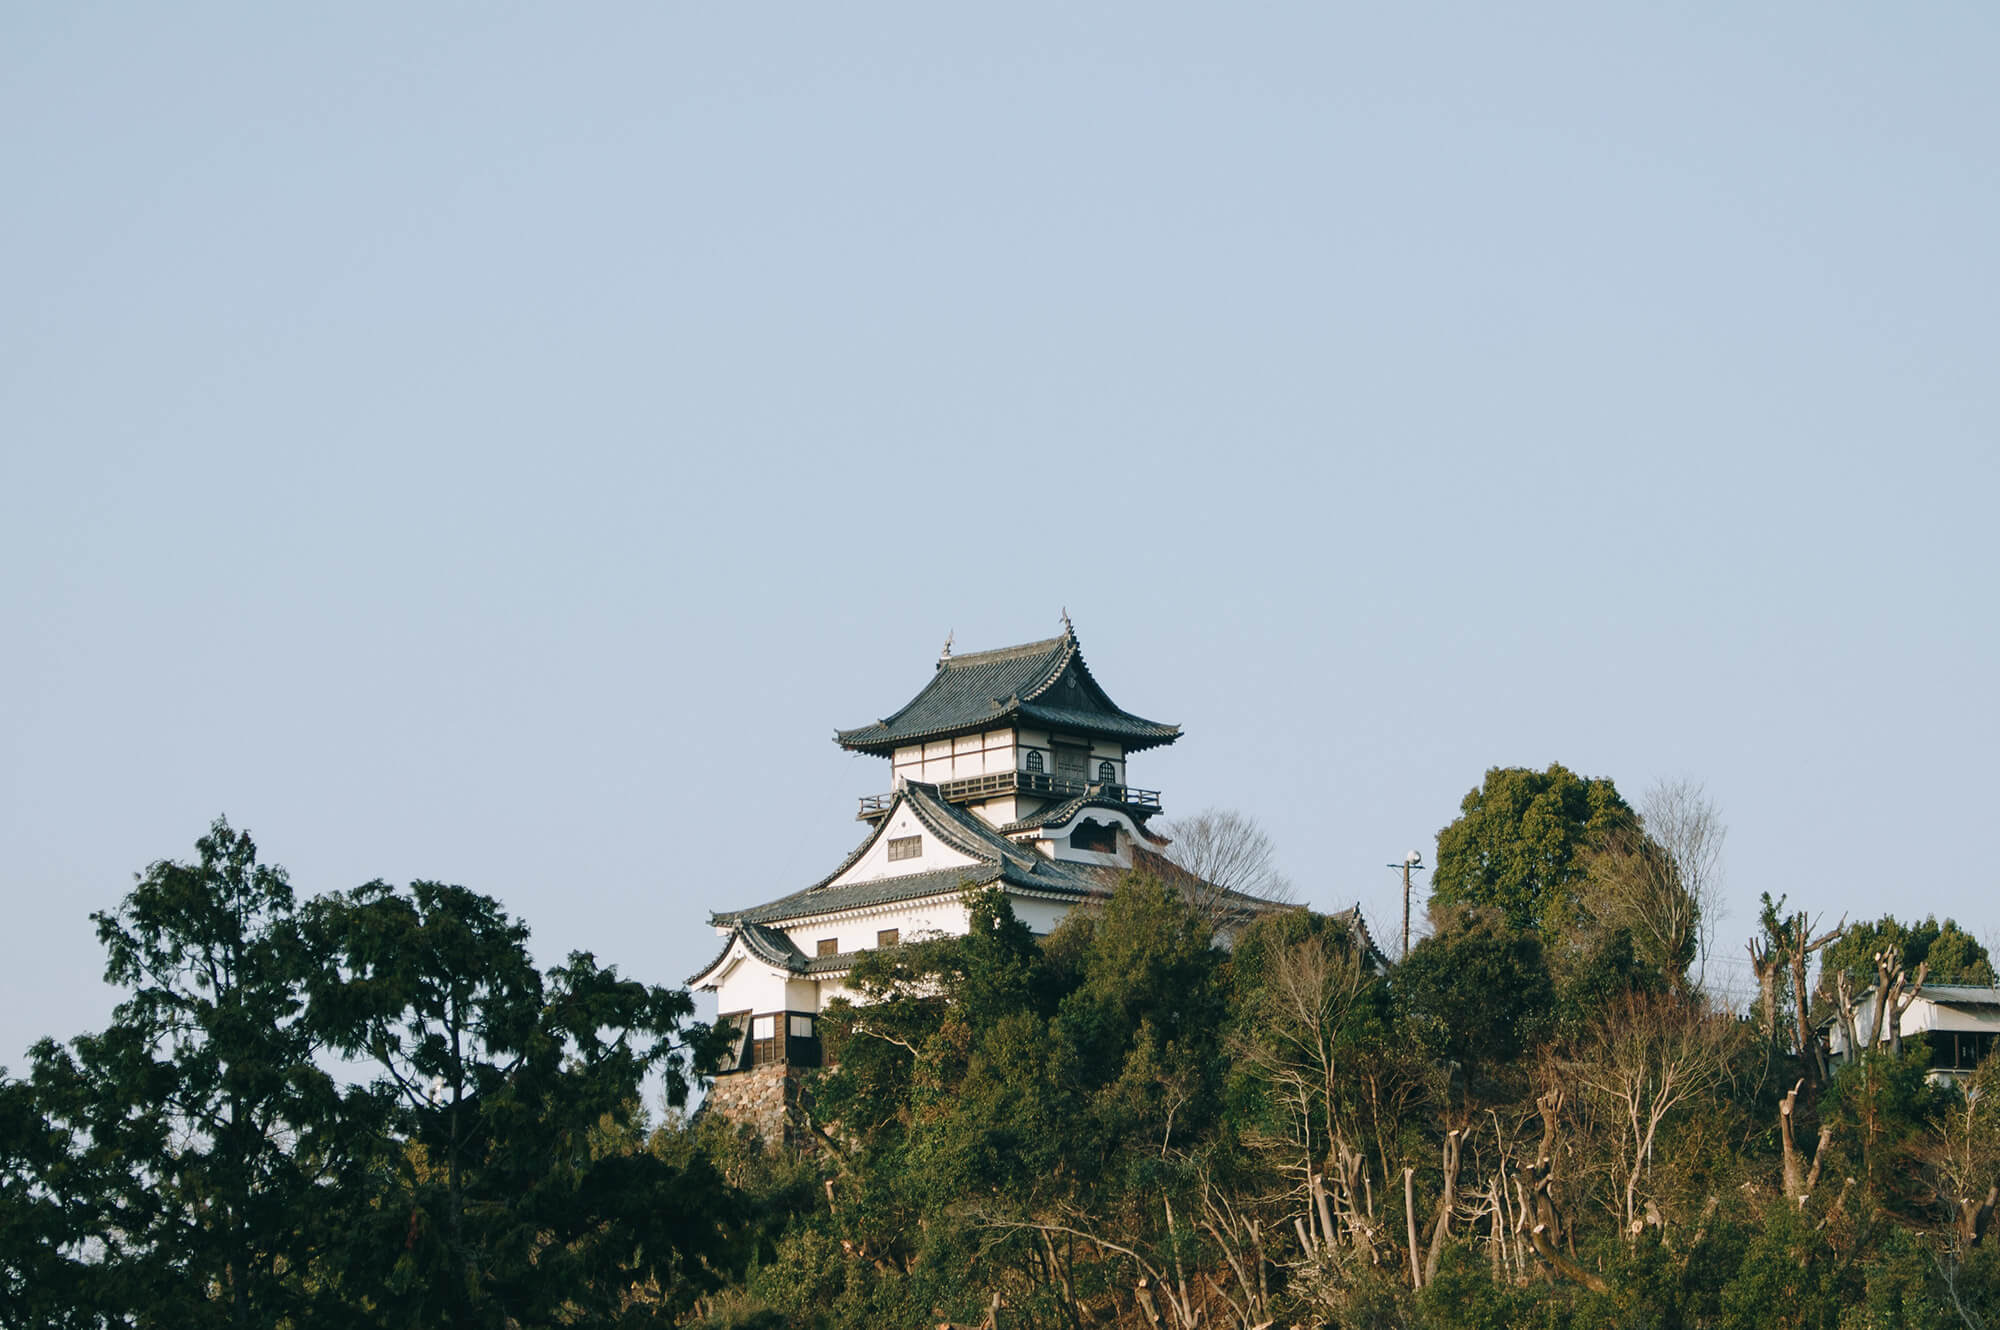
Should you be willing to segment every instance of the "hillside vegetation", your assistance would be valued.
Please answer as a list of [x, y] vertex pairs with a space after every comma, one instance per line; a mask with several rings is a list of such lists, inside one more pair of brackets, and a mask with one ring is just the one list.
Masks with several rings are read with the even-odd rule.
[[[1999, 1326], [2000, 1062], [1990, 1059], [1962, 1086], [1932, 1084], [1922, 1037], [1832, 1066], [1811, 1033], [1877, 980], [1993, 982], [1986, 951], [1949, 920], [1828, 928], [1768, 897], [1749, 952], [1760, 987], [1745, 1012], [1719, 1007], [1702, 986], [1701, 869], [1663, 822], [1554, 767], [1491, 773], [1441, 841], [1439, 904], [1406, 959], [1376, 958], [1349, 918], [1291, 909], [1244, 921], [1231, 949], [1214, 945], [1213, 900], [1142, 875], [1038, 939], [994, 892], [972, 898], [973, 930], [870, 953], [852, 981], [867, 1000], [824, 1013], [828, 1068], [809, 1077], [793, 1144], [768, 1143], [715, 1115], [674, 1112], [719, 1047], [682, 992], [627, 980], [583, 953], [543, 972], [528, 958], [526, 927], [488, 898], [441, 883], [383, 884], [301, 902], [245, 835], [217, 822], [188, 863], [157, 863], [98, 928], [125, 999], [106, 1031], [36, 1047], [24, 1077], [0, 1082], [0, 1324], [30, 1326], [288, 1326], [1125, 1327], [1855, 1327]], [[641, 1090], [662, 1083], [670, 1113], [649, 1121]]]

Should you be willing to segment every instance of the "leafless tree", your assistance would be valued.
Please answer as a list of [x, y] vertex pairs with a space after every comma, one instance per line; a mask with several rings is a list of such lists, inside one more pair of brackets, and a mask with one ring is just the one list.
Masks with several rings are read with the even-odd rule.
[[1156, 829], [1171, 840], [1163, 858], [1186, 875], [1185, 885], [1200, 898], [1206, 913], [1223, 913], [1227, 897], [1233, 893], [1273, 902], [1290, 902], [1294, 895], [1291, 883], [1278, 868], [1274, 846], [1268, 834], [1250, 817], [1234, 810], [1210, 808], [1190, 816], [1161, 823]]
[[1725, 912], [1723, 890], [1723, 853], [1727, 829], [1716, 806], [1700, 783], [1686, 778], [1658, 781], [1643, 795], [1638, 809], [1647, 832], [1673, 865], [1680, 885], [1695, 908], [1696, 985], [1703, 984], [1718, 925]]
[[1292, 1137], [1287, 1152], [1295, 1152], [1301, 1184], [1314, 1173], [1316, 1161], [1329, 1156], [1348, 1133], [1341, 1114], [1344, 1082], [1354, 1071], [1343, 1064], [1340, 1047], [1343, 1031], [1373, 980], [1355, 940], [1319, 933], [1277, 947], [1270, 953], [1265, 981], [1259, 993], [1254, 1036], [1243, 1036], [1239, 1053], [1263, 1073], [1284, 1109]]
[[1573, 1073], [1577, 1084], [1589, 1093], [1612, 1140], [1614, 1170], [1622, 1189], [1622, 1212], [1628, 1235], [1637, 1233], [1641, 1224], [1641, 1190], [1651, 1165], [1659, 1127], [1677, 1107], [1712, 1090], [1722, 1080], [1736, 1035], [1736, 1023], [1726, 1015], [1710, 1012], [1681, 997], [1632, 995], [1613, 1004], [1593, 1025], [1579, 1049]]
[[1611, 833], [1587, 857], [1591, 911], [1600, 927], [1627, 929], [1641, 952], [1659, 967], [1671, 986], [1686, 984], [1689, 966], [1695, 967], [1694, 986], [1703, 986], [1717, 919], [1721, 912], [1721, 846], [1726, 833], [1714, 805], [1696, 782], [1681, 780], [1655, 784], [1640, 801], [1641, 824]]

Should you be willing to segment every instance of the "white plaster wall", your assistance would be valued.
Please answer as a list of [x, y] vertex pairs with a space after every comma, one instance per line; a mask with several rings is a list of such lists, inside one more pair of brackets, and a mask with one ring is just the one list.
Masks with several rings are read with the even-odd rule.
[[1016, 755], [1013, 729], [1002, 729], [898, 748], [893, 758], [892, 770], [897, 779], [937, 783], [1015, 769]]
[[756, 958], [745, 955], [723, 978], [717, 987], [717, 1009], [719, 1013], [742, 1011], [765, 1012], [785, 1009], [789, 974], [775, 969]]
[[1016, 810], [1019, 804], [1018, 798], [1013, 796], [1003, 798], [986, 800], [978, 803], [965, 805], [967, 810], [974, 813], [991, 826], [998, 827], [1014, 820], [1019, 816]]
[[835, 939], [837, 952], [874, 949], [878, 932], [889, 929], [899, 929], [901, 941], [915, 941], [932, 934], [962, 935], [968, 927], [968, 914], [962, 902], [954, 898], [863, 911], [844, 917], [804, 923], [786, 930], [791, 941], [808, 957], [816, 956], [819, 941], [828, 938]]
[[1045, 934], [1052, 930], [1069, 912], [1073, 907], [1065, 903], [1052, 901], [1016, 898], [1012, 903], [1016, 917], [1037, 934]]
[[1919, 1000], [1905, 1012], [1901, 1024], [1903, 1033], [1907, 1035], [1935, 1029], [1959, 1032], [2000, 1032], [2000, 1008], [1984, 1008], [1946, 1007]]
[[[1130, 846], [1141, 839], [1137, 823], [1124, 813], [1104, 808], [1085, 808], [1063, 825], [1041, 828], [1039, 846], [1052, 857], [1062, 860], [1111, 867], [1130, 867]], [[1086, 819], [1102, 824], [1109, 823], [1117, 826], [1119, 837], [1117, 854], [1078, 850], [1071, 847], [1068, 838], [1075, 826]]]
[[[898, 808], [889, 821], [889, 826], [873, 843], [865, 855], [833, 881], [835, 885], [870, 881], [974, 864], [976, 860], [939, 842], [905, 805]], [[891, 861], [888, 857], [889, 840], [921, 835], [923, 842], [920, 857]]]
[[[875, 911], [787, 930], [792, 941], [810, 957], [821, 937], [835, 937], [842, 951], [872, 950], [877, 930], [898, 928], [902, 941], [917, 941], [933, 935], [962, 936], [969, 926], [969, 914], [961, 900], [942, 900]], [[738, 973], [753, 966], [765, 973], [757, 981], [734, 984], [726, 980], [720, 996], [719, 1011], [820, 1011], [836, 998], [858, 999], [843, 976], [818, 979], [790, 977], [773, 973], [752, 959]], [[1066, 902], [1017, 898], [1012, 901], [1016, 917], [1038, 935], [1051, 932], [1074, 907]]]
[[[1935, 1029], [1962, 1032], [2000, 1032], [2000, 1008], [1956, 1008], [1940, 1006], [1919, 997], [1903, 1014], [1899, 1023], [1902, 1034], [1909, 1036]], [[1871, 991], [1855, 998], [1856, 1033], [1865, 1046], [1873, 1041], [1873, 1005]], [[1849, 1052], [1843, 1029], [1837, 1020], [1830, 1029], [1829, 1044], [1835, 1054], [1844, 1055]]]

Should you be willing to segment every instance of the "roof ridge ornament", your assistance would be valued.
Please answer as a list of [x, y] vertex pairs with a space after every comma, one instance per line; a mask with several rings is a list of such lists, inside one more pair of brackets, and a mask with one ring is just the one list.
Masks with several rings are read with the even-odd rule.
[[1064, 635], [1073, 638], [1075, 637], [1074, 627], [1065, 605], [1061, 612], [1061, 620], [1064, 631]]
[[940, 668], [951, 659], [955, 637], [955, 628], [948, 630], [948, 634], [940, 653], [939, 660]]

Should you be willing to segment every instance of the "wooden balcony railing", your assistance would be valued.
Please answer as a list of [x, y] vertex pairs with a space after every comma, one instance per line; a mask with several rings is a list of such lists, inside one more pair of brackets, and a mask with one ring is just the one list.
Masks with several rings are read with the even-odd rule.
[[[1054, 799], [1065, 799], [1088, 795], [1115, 801], [1142, 812], [1153, 813], [1161, 810], [1159, 791], [1106, 782], [1087, 782], [1046, 773], [1007, 771], [940, 782], [937, 789], [947, 802], [961, 803], [1015, 793]], [[894, 799], [894, 792], [861, 796], [857, 820], [872, 821], [886, 814]]]

